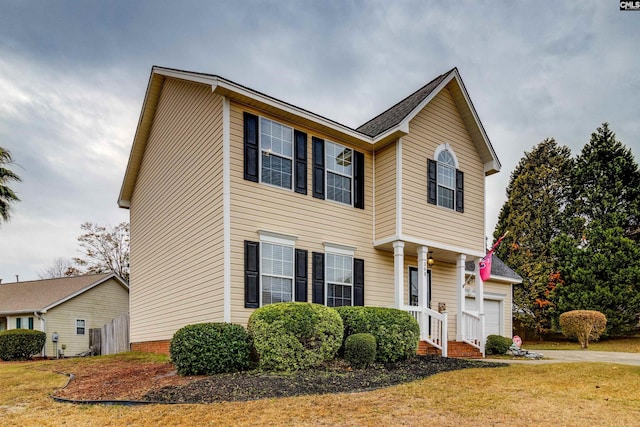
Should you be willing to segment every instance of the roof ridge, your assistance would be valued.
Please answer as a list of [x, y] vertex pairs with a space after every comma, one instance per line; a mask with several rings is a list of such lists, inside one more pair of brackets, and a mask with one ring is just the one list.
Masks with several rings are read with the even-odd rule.
[[82, 278], [96, 276], [116, 274], [112, 272], [106, 272], [104, 273], [96, 273], [80, 275], [49, 278], [23, 281], [11, 282], [5, 282], [0, 284], [0, 286], [4, 286], [17, 284], [22, 285], [36, 282], [40, 282], [56, 280], [64, 280]]
[[[390, 123], [382, 124], [382, 129], [372, 129], [367, 132], [364, 128], [378, 121], [382, 122], [381, 118], [387, 115], [391, 115], [395, 110], [399, 109], [412, 98], [432, 85], [434, 86], [433, 88], [420, 97], [418, 104], [423, 100], [449, 75], [453, 72], [458, 70], [456, 66], [446, 72], [441, 74], [399, 101], [376, 116], [363, 124], [356, 128], [356, 131], [360, 132], [372, 137], [376, 136], [398, 124], [396, 122], [398, 118], [396, 116]], [[407, 115], [402, 113], [400, 121]]]

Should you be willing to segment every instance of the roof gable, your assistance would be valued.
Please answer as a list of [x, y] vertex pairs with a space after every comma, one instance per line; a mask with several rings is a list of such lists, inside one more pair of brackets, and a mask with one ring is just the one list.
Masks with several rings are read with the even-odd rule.
[[375, 148], [406, 135], [409, 131], [409, 122], [446, 86], [451, 92], [471, 137], [482, 159], [485, 176], [499, 171], [501, 167], [500, 163], [467, 93], [456, 67], [451, 70], [435, 78], [426, 85], [358, 128], [354, 129], [322, 116], [215, 75], [155, 66], [152, 69], [118, 201], [120, 207], [129, 208], [133, 191], [155, 115], [165, 78], [174, 78], [211, 86], [212, 92], [229, 98], [241, 103], [263, 109], [334, 137], [358, 146]]
[[106, 273], [102, 274], [89, 275], [21, 282], [0, 284], [0, 314], [6, 314], [32, 312], [44, 312], [111, 279], [115, 279], [123, 287], [128, 290], [128, 286], [123, 280], [113, 273]]

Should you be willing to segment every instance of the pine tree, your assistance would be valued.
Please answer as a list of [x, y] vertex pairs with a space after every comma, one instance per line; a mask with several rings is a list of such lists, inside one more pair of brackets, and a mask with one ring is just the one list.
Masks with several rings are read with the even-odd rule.
[[540, 336], [549, 331], [553, 314], [554, 306], [549, 297], [558, 279], [552, 275], [554, 264], [549, 243], [559, 235], [563, 227], [564, 217], [563, 213], [566, 206], [569, 192], [572, 163], [570, 150], [564, 146], [559, 146], [554, 139], [545, 139], [523, 157], [512, 173], [507, 190], [508, 199], [502, 207], [494, 234], [496, 239], [506, 231], [510, 232], [496, 251], [497, 255], [510, 267], [523, 277], [523, 283], [514, 287], [513, 295], [514, 315], [527, 329]]
[[[607, 228], [620, 227], [627, 233], [636, 229], [640, 223], [640, 171], [631, 150], [615, 139], [615, 135], [609, 128], [608, 123], [604, 123], [591, 136], [589, 143], [585, 145], [576, 160], [572, 178], [572, 191], [571, 204], [568, 210], [569, 214], [586, 225], [595, 219], [599, 220], [602, 227]], [[576, 232], [575, 226], [571, 231]]]

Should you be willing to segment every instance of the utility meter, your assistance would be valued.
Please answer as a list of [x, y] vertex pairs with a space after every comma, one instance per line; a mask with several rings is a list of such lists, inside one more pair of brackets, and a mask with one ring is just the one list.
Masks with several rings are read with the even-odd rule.
[[58, 338], [58, 334], [57, 332], [53, 332], [52, 335], [52, 342], [58, 342], [59, 336]]

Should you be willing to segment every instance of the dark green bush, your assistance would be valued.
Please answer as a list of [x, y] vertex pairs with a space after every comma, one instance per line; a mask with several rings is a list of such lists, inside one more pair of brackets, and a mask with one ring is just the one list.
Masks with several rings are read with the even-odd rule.
[[242, 326], [228, 323], [203, 323], [184, 326], [174, 334], [170, 344], [170, 355], [179, 375], [208, 375], [246, 370], [250, 364], [250, 342], [248, 334]]
[[376, 353], [376, 360], [380, 362], [393, 362], [411, 357], [416, 354], [419, 337], [419, 326], [416, 320], [407, 312], [393, 308], [371, 307], [354, 307], [349, 306], [336, 308], [344, 323], [344, 338], [357, 333], [370, 333], [375, 337], [377, 346]]
[[41, 351], [46, 341], [46, 335], [44, 332], [25, 329], [13, 329], [0, 332], [0, 359], [5, 361], [16, 360], [27, 360]]
[[493, 354], [498, 355], [505, 354], [511, 345], [512, 343], [512, 339], [498, 335], [489, 335], [486, 340], [485, 349], [486, 354]]
[[365, 368], [375, 361], [376, 355], [376, 340], [374, 336], [368, 333], [359, 333], [348, 336], [345, 341], [344, 350], [344, 356], [351, 366], [358, 369]]
[[333, 359], [342, 344], [343, 332], [343, 326], [341, 318], [335, 310], [322, 305], [298, 302], [272, 304], [256, 309], [249, 318], [248, 331], [252, 339], [259, 361], [259, 367], [265, 370], [288, 371], [315, 367]]

